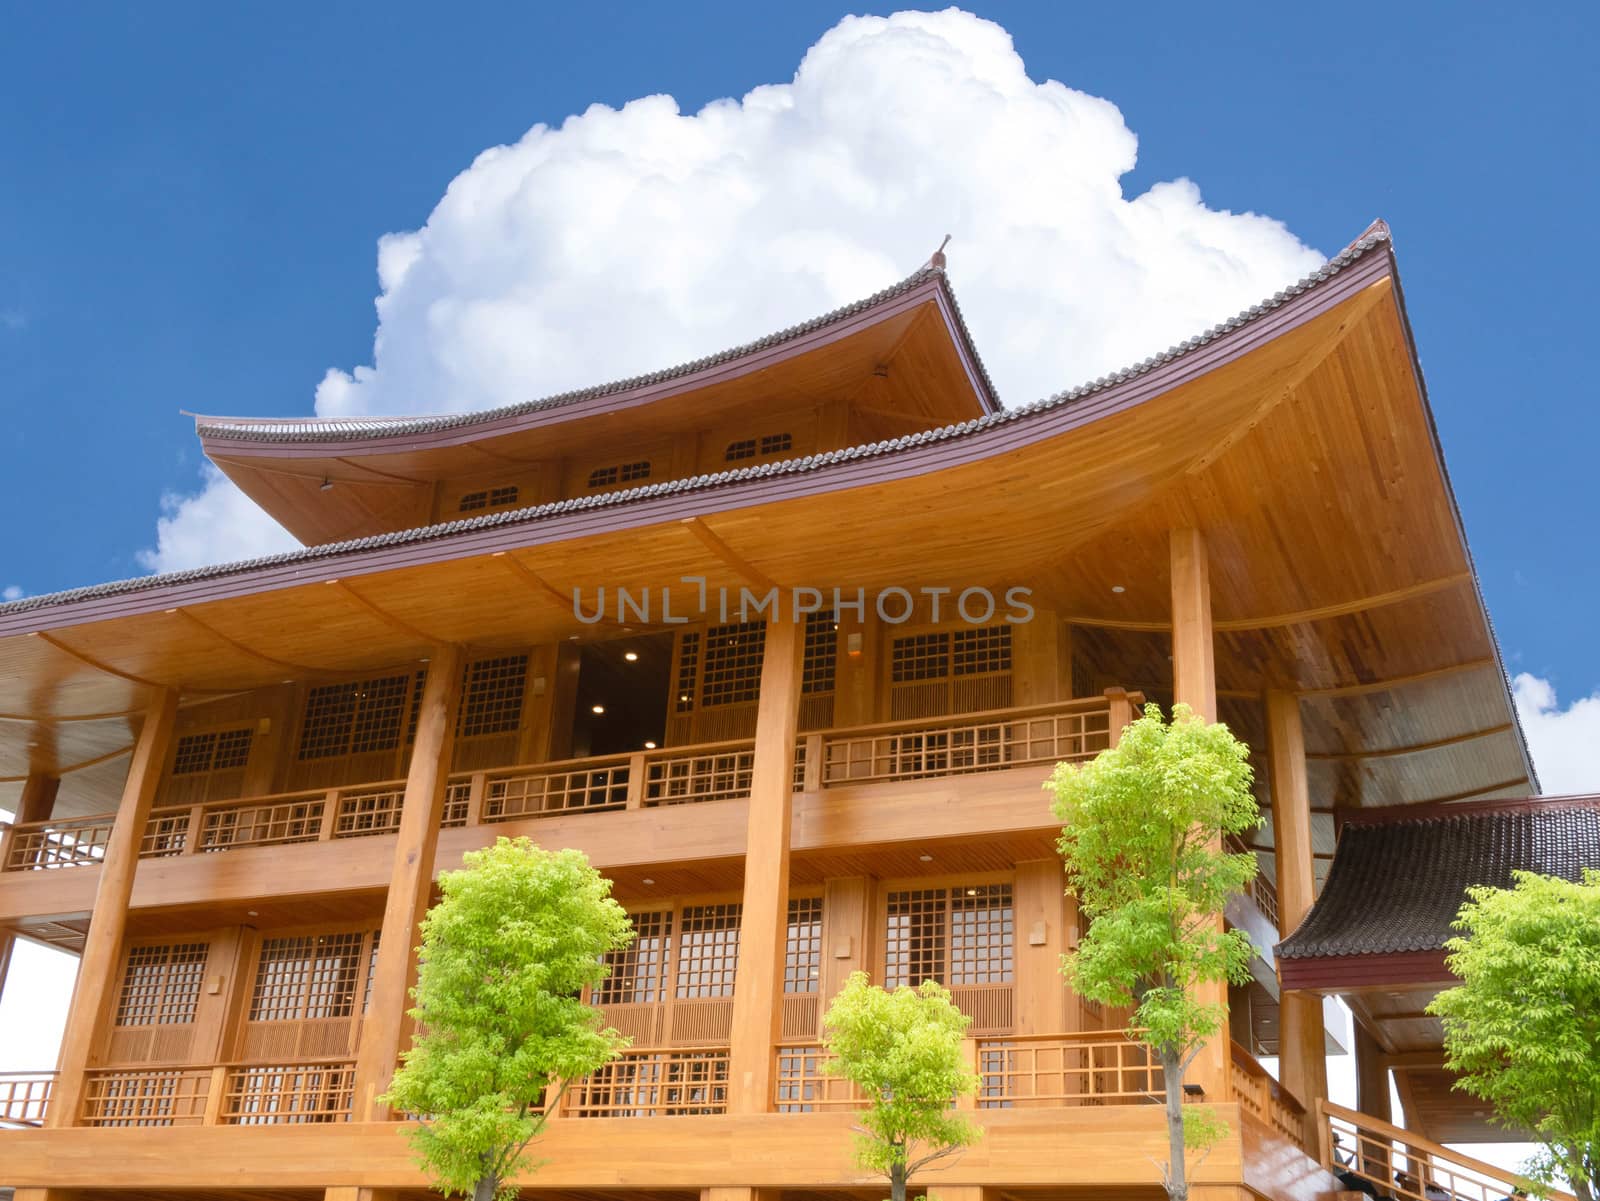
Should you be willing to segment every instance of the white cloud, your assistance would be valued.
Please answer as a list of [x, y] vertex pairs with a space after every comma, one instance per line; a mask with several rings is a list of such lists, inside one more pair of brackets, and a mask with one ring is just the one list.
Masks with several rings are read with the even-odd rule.
[[[1001, 26], [955, 11], [844, 19], [809, 49], [791, 83], [768, 85], [685, 116], [669, 96], [647, 96], [616, 110], [597, 105], [553, 128], [538, 124], [513, 145], [490, 148], [453, 180], [423, 229], [386, 236], [378, 247], [380, 294], [372, 365], [328, 372], [315, 393], [318, 414], [437, 412], [489, 407], [668, 366], [766, 333], [870, 293], [915, 269], [950, 232], [950, 270], [986, 362], [1010, 405], [1024, 403], [1145, 357], [1268, 295], [1321, 262], [1276, 220], [1207, 209], [1195, 184], [1180, 178], [1125, 199], [1119, 178], [1134, 166], [1138, 141], [1113, 104], [1053, 81], [1034, 82]], [[189, 567], [260, 539], [261, 517], [250, 518], [226, 484], [209, 479], [203, 492], [168, 509], [151, 568]], [[232, 539], [203, 527], [243, 521]]]
[[23, 588], [17, 585], [9, 585], [0, 591], [0, 601], [7, 602], [15, 601], [23, 598], [26, 594]]
[[1525, 672], [1517, 675], [1513, 682], [1513, 694], [1544, 794], [1553, 795], [1600, 792], [1600, 714], [1600, 691], [1577, 700], [1565, 708], [1560, 707], [1555, 687], [1547, 680]]
[[157, 547], [138, 551], [139, 563], [150, 571], [172, 571], [202, 565], [253, 558], [294, 549], [301, 545], [209, 463], [202, 466], [203, 490], [188, 497], [169, 492], [162, 499], [162, 515], [157, 522]]

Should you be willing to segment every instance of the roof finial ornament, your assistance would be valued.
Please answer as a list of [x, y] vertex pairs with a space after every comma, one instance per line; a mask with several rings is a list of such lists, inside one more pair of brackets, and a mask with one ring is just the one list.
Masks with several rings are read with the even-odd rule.
[[934, 252], [929, 261], [929, 266], [934, 269], [943, 270], [946, 265], [946, 257], [944, 253], [945, 248], [951, 240], [952, 235], [946, 234], [938, 249]]

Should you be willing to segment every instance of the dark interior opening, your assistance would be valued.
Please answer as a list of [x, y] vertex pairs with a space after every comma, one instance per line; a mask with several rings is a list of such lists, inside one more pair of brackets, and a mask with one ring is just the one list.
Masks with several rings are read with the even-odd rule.
[[585, 645], [581, 648], [574, 719], [572, 756], [582, 757], [629, 753], [664, 744], [673, 638], [670, 633], [650, 635], [633, 635]]

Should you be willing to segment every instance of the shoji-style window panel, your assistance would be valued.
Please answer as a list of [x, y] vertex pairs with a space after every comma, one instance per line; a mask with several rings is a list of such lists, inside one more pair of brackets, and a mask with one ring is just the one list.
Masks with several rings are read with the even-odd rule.
[[594, 992], [593, 1003], [607, 1006], [657, 1003], [664, 999], [672, 935], [673, 912], [668, 910], [631, 914], [635, 937], [628, 947], [607, 956], [608, 976]]
[[266, 938], [260, 943], [243, 1033], [241, 1055], [244, 1059], [292, 1056], [344, 1055], [354, 1049], [361, 1014], [370, 999], [371, 973], [376, 957], [377, 930], [357, 930], [298, 934]]
[[949, 988], [957, 1005], [972, 1018], [974, 1032], [1005, 1032], [1013, 1025], [1013, 988], [1015, 949], [1015, 919], [1013, 889], [1010, 883], [976, 883], [942, 887], [902, 889], [888, 892], [885, 905], [884, 983], [887, 987], [916, 986], [931, 978]]
[[301, 761], [397, 750], [407, 729], [408, 701], [414, 687], [410, 672], [390, 676], [311, 688], [307, 698], [298, 753]]
[[732, 997], [737, 969], [742, 905], [736, 903], [686, 906], [682, 912], [678, 946], [675, 994], [677, 998]]
[[999, 625], [932, 630], [905, 634], [892, 640], [889, 659], [890, 718], [895, 720], [1006, 708], [1013, 703], [1011, 625]]
[[820, 987], [822, 952], [822, 897], [817, 897], [791, 898], [788, 907], [788, 920], [785, 951], [784, 990], [785, 994], [816, 994]]
[[216, 730], [201, 731], [182, 735], [176, 740], [172, 767], [160, 800], [163, 805], [193, 804], [211, 800], [233, 799], [243, 795], [246, 769], [250, 758], [255, 730], [252, 724]]
[[106, 1056], [107, 1063], [122, 1064], [183, 1060], [191, 1049], [193, 1027], [199, 1007], [210, 944], [201, 940], [177, 943], [141, 944], [127, 950]]
[[472, 771], [507, 765], [516, 761], [523, 718], [530, 655], [521, 653], [476, 660], [463, 668], [462, 694], [457, 723], [457, 739], [453, 755], [453, 770]]
[[758, 697], [766, 628], [764, 622], [755, 621], [713, 626], [707, 632], [700, 698], [702, 707], [751, 703]]
[[802, 665], [801, 698], [798, 727], [802, 731], [825, 729], [833, 724], [839, 636], [838, 623], [831, 608], [807, 614], [805, 627]]

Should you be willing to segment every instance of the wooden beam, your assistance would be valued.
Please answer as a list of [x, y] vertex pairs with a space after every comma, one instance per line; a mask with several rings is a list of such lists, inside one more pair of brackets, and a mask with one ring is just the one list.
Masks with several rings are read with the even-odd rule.
[[1507, 722], [1485, 729], [1431, 741], [1398, 747], [1344, 752], [1327, 752], [1309, 753], [1304, 757], [1309, 760], [1329, 762], [1344, 762], [1396, 757], [1444, 748], [1508, 732], [1513, 729], [1512, 723]]
[[26, 776], [14, 817], [18, 824], [48, 820], [52, 815], [61, 782], [59, 775], [42, 772], [31, 772]]
[[181, 617], [210, 637], [223, 643], [243, 655], [274, 668], [286, 670], [302, 675], [314, 675], [326, 674], [320, 669], [275, 658], [253, 649], [223, 633], [184, 607], [178, 607], [165, 611]]
[[365, 612], [391, 628], [426, 645], [437, 645], [437, 639], [384, 610], [340, 579], [326, 580], [339, 594], [347, 597]]
[[171, 745], [177, 710], [177, 695], [174, 689], [161, 689], [147, 712], [134, 750], [117, 815], [103, 853], [90, 921], [62, 1040], [57, 1078], [45, 1124], [53, 1128], [76, 1125], [83, 1098], [85, 1072], [90, 1068], [102, 1023], [109, 1019], [120, 973], [123, 941], [140, 845]]
[[1327, 699], [1361, 695], [1392, 690], [1414, 684], [1498, 666], [1494, 658], [1482, 658], [1426, 671], [1369, 682], [1318, 689], [1302, 689], [1299, 694], [1302, 699]]
[[[1297, 696], [1281, 691], [1268, 691], [1264, 700], [1272, 785], [1271, 800], [1280, 931], [1285, 937], [1301, 923], [1314, 902], [1316, 885], [1311, 833], [1311, 818], [1301, 713]], [[1322, 1000], [1315, 994], [1285, 989], [1280, 992], [1280, 1057], [1283, 1083], [1305, 1108], [1306, 1145], [1314, 1145], [1318, 1136], [1316, 1102], [1327, 1099], [1328, 1092]]]
[[1357, 1107], [1361, 1112], [1387, 1122], [1392, 1120], [1392, 1108], [1387, 1065], [1384, 1061], [1382, 1049], [1363, 1023], [1357, 1021], [1352, 1023], [1354, 1034], [1352, 1048], [1355, 1060], [1357, 1091]]
[[1440, 804], [1457, 801], [1467, 800], [1530, 783], [1528, 776], [1521, 776], [1500, 783], [1444, 796], [1430, 798], [1422, 801], [1405, 803], [1418, 805], [1431, 804]]
[[680, 524], [725, 565], [748, 582], [764, 592], [779, 587], [775, 582], [757, 567], [736, 552], [698, 517], [682, 519]]
[[771, 1110], [775, 1047], [780, 1037], [789, 886], [794, 762], [801, 681], [804, 622], [780, 620], [781, 612], [767, 623], [761, 672], [747, 825], [740, 949], [735, 985], [729, 1072], [729, 1112], [762, 1114]]
[[156, 681], [118, 669], [104, 662], [77, 650], [59, 639], [43, 631], [34, 631], [27, 636], [38, 639], [77, 661], [98, 671], [142, 686], [159, 690], [171, 686], [165, 683]]
[[378, 955], [373, 971], [371, 1003], [362, 1030], [355, 1071], [353, 1117], [357, 1121], [380, 1121], [387, 1111], [375, 1098], [387, 1089], [397, 1065], [406, 1018], [408, 992], [416, 971], [414, 953], [419, 925], [430, 903], [434, 863], [451, 761], [465, 656], [461, 647], [449, 644], [434, 647], [421, 701], [391, 870]]

